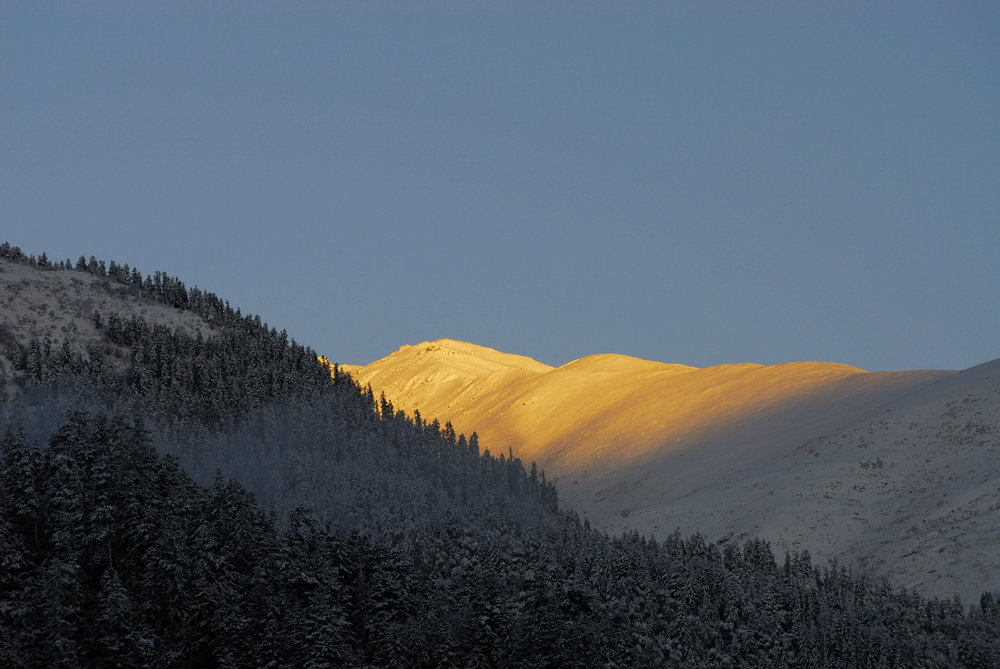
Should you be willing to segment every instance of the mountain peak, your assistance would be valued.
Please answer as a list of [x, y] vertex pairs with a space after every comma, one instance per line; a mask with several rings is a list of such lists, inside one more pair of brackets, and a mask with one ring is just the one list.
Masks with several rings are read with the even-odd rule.
[[502, 370], [520, 370], [537, 373], [542, 373], [553, 368], [529, 357], [501, 352], [491, 348], [448, 338], [444, 338], [411, 345], [404, 345], [391, 354], [363, 367], [367, 370], [376, 370], [382, 372], [402, 366], [408, 367], [434, 365], [436, 369], [447, 369], [451, 372], [468, 376], [479, 376]]

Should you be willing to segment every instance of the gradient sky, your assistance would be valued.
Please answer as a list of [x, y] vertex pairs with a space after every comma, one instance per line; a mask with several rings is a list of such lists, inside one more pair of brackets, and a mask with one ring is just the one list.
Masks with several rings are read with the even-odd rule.
[[743, 3], [146, 3], [0, 3], [0, 239], [57, 259], [92, 255], [170, 274], [216, 293], [338, 362], [367, 363], [404, 345], [449, 336], [558, 365], [587, 354], [610, 352], [701, 366], [732, 362], [840, 361], [870, 369], [963, 368], [1000, 356], [1000, 6], [995, 3], [766, 3], [747, 9]]

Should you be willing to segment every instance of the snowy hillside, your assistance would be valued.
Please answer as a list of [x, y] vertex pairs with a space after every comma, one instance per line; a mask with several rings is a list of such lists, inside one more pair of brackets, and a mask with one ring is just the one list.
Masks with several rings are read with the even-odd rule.
[[117, 313], [124, 319], [138, 316], [150, 322], [193, 335], [209, 336], [213, 330], [210, 325], [193, 313], [141, 298], [129, 292], [127, 285], [85, 272], [67, 271], [44, 271], [0, 256], [0, 377], [4, 383], [10, 380], [12, 368], [5, 344], [32, 340], [58, 342], [66, 341], [75, 354], [86, 354], [89, 346], [107, 346], [106, 342], [94, 322], [94, 311], [104, 314]]
[[[807, 550], [816, 557], [861, 567], [928, 594], [947, 598], [958, 592], [967, 601], [978, 592], [1000, 586], [1000, 424], [1000, 360], [931, 383], [910, 394], [873, 406], [865, 418], [823, 433], [774, 458], [723, 472], [715, 480], [669, 489], [656, 481], [683, 479], [688, 467], [704, 469], [725, 456], [717, 443], [703, 453], [691, 448], [683, 461], [667, 459], [641, 470], [633, 470], [619, 477], [616, 487], [602, 487], [595, 496], [607, 495], [623, 508], [616, 516], [605, 516], [602, 523], [609, 529], [630, 528], [658, 532], [668, 528], [705, 532], [711, 538], [755, 535], [770, 541], [776, 549]], [[675, 467], [678, 477], [666, 473]]]
[[631, 529], [661, 537], [678, 528], [714, 539], [755, 535], [771, 541], [777, 549], [805, 549], [821, 560], [832, 558], [917, 587], [928, 595], [969, 597], [1000, 584], [1000, 507], [997, 497], [1000, 480], [1000, 363], [995, 362], [958, 373], [946, 371], [870, 372], [840, 364], [808, 362], [769, 366], [730, 365], [701, 369], [613, 355], [589, 356], [558, 368], [461, 342], [442, 340], [404, 348], [367, 366], [349, 368], [357, 379], [408, 412], [418, 408], [425, 419], [451, 420], [458, 431], [477, 431], [486, 447], [538, 462], [557, 481], [561, 501], [587, 515], [596, 526], [612, 531]]
[[[407, 347], [355, 375], [377, 369], [423, 417], [409, 417], [344, 374], [333, 374], [316, 352], [216, 296], [161, 273], [146, 278], [115, 263], [53, 263], [0, 243], [4, 271], [0, 273], [0, 345], [11, 371], [0, 406], [0, 666], [253, 666], [746, 666], [751, 667], [1000, 666], [1000, 615], [993, 589], [997, 475], [988, 463], [996, 448], [996, 363], [962, 373], [873, 374], [835, 364], [734, 365], [703, 370], [613, 355], [591, 356], [554, 369], [530, 359], [447, 340]], [[962, 590], [967, 602], [929, 599], [882, 579], [862, 577], [794, 549], [808, 547], [826, 555], [844, 554], [907, 583]], [[642, 528], [612, 538], [559, 505], [559, 495], [611, 530]], [[775, 554], [750, 531], [788, 539], [789, 555]], [[505, 447], [536, 453], [550, 471], [527, 467]], [[483, 429], [484, 438], [457, 433], [446, 412]]]

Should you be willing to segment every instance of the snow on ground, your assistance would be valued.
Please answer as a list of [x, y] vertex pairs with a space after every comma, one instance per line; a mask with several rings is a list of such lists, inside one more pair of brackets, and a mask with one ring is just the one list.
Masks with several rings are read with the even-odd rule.
[[152, 323], [183, 331], [193, 336], [198, 332], [207, 337], [213, 329], [200, 317], [190, 312], [177, 309], [129, 294], [125, 286], [113, 280], [77, 271], [44, 270], [0, 257], [0, 379], [8, 380], [12, 371], [10, 360], [3, 355], [5, 338], [24, 344], [33, 339], [43, 340], [47, 337], [56, 345], [67, 339], [74, 352], [85, 353], [87, 346], [103, 341], [93, 321], [94, 310], [99, 311], [104, 318], [114, 312], [127, 319], [137, 314]]
[[[916, 587], [925, 594], [944, 597], [960, 594], [964, 602], [976, 601], [983, 590], [1000, 591], [1000, 371], [1000, 360], [928, 384], [919, 391], [874, 408], [864, 419], [819, 435], [767, 462], [724, 472], [715, 482], [671, 491], [657, 488], [656, 483], [671, 477], [665, 469], [676, 466], [682, 473], [688, 463], [664, 461], [621, 477], [623, 486], [633, 485], [614, 498], [625, 510], [605, 519], [604, 525], [613, 530], [632, 528], [657, 533], [677, 527], [686, 532], [700, 531], [711, 539], [752, 534], [769, 540], [776, 549], [808, 550], [813, 556], [889, 576], [898, 584]], [[696, 469], [708, 466], [706, 453], [686, 452]]]
[[587, 516], [596, 526], [614, 532], [632, 528], [654, 536], [697, 531], [714, 540], [753, 535], [770, 540], [779, 556], [784, 549], [807, 550], [822, 563], [833, 557], [846, 566], [890, 576], [897, 584], [917, 586], [924, 594], [975, 601], [983, 590], [1000, 590], [1000, 377], [1000, 360], [964, 371], [868, 372], [844, 365], [811, 362], [769, 366], [731, 365], [702, 369], [611, 355], [590, 356], [557, 368], [461, 342], [442, 340], [406, 347], [368, 366], [350, 368], [357, 378], [407, 411], [419, 409], [424, 419], [451, 420], [458, 432], [478, 431], [484, 447], [537, 461], [558, 483], [561, 500]]
[[[830, 558], [916, 587], [926, 594], [974, 601], [983, 590], [1000, 591], [1000, 360], [959, 372], [926, 371], [870, 373], [841, 364], [808, 362], [769, 366], [746, 364], [700, 369], [615, 355], [590, 356], [556, 368], [529, 359], [450, 339], [404, 347], [371, 365], [342, 367], [404, 410], [419, 409], [425, 420], [451, 421], [459, 432], [479, 431], [483, 446], [499, 454], [509, 447], [526, 462], [536, 460], [558, 483], [561, 499], [608, 532], [635, 529], [652, 536], [697, 531], [714, 540], [753, 535], [770, 540], [777, 551], [806, 549], [822, 562]], [[211, 327], [194, 314], [137, 298], [116, 282], [75, 271], [45, 271], [0, 258], [0, 381], [11, 377], [11, 362], [3, 356], [4, 343], [48, 338], [58, 346], [66, 338], [75, 352], [101, 342], [92, 313], [133, 315], [193, 334], [212, 335]]]

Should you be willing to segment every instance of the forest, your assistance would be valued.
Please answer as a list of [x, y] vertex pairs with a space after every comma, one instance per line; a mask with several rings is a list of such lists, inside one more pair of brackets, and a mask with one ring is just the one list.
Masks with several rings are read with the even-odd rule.
[[0, 256], [42, 272], [75, 272], [91, 277], [97, 290], [117, 291], [194, 314], [214, 327], [211, 337], [193, 336], [117, 312], [94, 313], [90, 322], [101, 343], [80, 351], [62, 341], [0, 337], [14, 369], [0, 413], [0, 667], [148, 666], [181, 667], [1000, 667], [1000, 613], [995, 594], [984, 593], [978, 602], [932, 599], [835, 564], [815, 565], [806, 553], [778, 556], [762, 540], [711, 542], [696, 536], [607, 536], [559, 504], [557, 490], [534, 465], [526, 466], [512, 453], [419, 415], [406, 415], [286, 334], [163, 272], [145, 276], [129, 265], [84, 258], [54, 262], [3, 243]]

